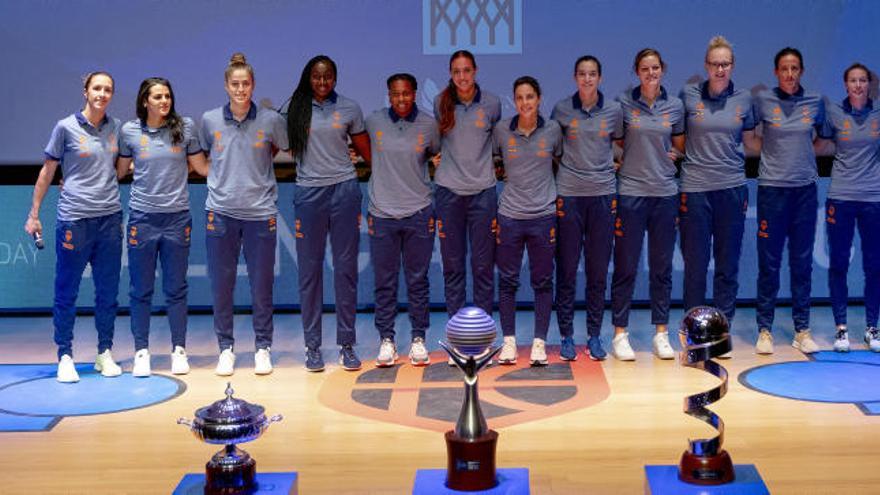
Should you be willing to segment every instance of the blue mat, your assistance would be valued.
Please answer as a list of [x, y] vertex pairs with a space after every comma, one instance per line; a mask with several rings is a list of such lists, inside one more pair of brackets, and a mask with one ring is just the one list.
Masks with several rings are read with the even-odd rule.
[[733, 482], [721, 485], [697, 485], [685, 483], [678, 479], [678, 465], [645, 465], [646, 483], [645, 495], [768, 495], [770, 494], [754, 464], [734, 465], [735, 477]]
[[530, 491], [529, 471], [525, 468], [498, 468], [496, 472], [497, 485], [489, 490], [477, 491], [462, 491], [449, 489], [445, 486], [446, 476], [446, 469], [417, 469], [412, 495], [463, 495], [467, 494], [476, 495], [529, 495]]
[[65, 416], [105, 414], [146, 407], [174, 398], [184, 392], [187, 386], [180, 380], [160, 375], [154, 375], [148, 378], [134, 378], [129, 373], [113, 378], [104, 378], [94, 370], [91, 363], [76, 364], [81, 382], [70, 384], [58, 383], [55, 378], [56, 365], [0, 365], [0, 432], [25, 431], [48, 431]]
[[[257, 488], [251, 495], [298, 495], [298, 476], [296, 472], [273, 473], [258, 473], [256, 475], [256, 480]], [[191, 473], [185, 475], [171, 495], [203, 495], [204, 491], [206, 474], [196, 474]]]
[[880, 414], [880, 354], [867, 351], [858, 351], [842, 353], [824, 351], [812, 355], [810, 361], [785, 362], [756, 367], [742, 373], [739, 377], [740, 382], [751, 389], [771, 395], [798, 400], [835, 403], [851, 403], [857, 405], [866, 415]]

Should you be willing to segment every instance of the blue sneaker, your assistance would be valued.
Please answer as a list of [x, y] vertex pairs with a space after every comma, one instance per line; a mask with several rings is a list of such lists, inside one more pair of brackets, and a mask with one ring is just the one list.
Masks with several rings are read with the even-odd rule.
[[588, 340], [587, 345], [589, 352], [590, 359], [597, 361], [601, 361], [606, 359], [607, 353], [603, 348], [599, 337], [595, 336], [591, 336]]
[[322, 355], [320, 349], [314, 349], [306, 348], [306, 356], [305, 367], [307, 371], [312, 372], [322, 372], [324, 369], [324, 363]]
[[362, 365], [361, 361], [358, 357], [351, 345], [344, 345], [340, 348], [339, 363], [346, 371], [355, 371], [361, 369]]
[[561, 338], [560, 353], [560, 359], [564, 361], [572, 361], [577, 360], [577, 354], [573, 337], [569, 336], [564, 336]]

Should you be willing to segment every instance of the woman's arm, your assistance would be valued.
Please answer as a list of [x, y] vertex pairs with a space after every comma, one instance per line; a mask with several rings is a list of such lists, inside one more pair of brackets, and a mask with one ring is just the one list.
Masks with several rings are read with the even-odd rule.
[[42, 201], [48, 189], [55, 174], [59, 161], [52, 159], [46, 159], [41, 169], [37, 180], [35, 184], [31, 209], [24, 227], [25, 231], [30, 235], [37, 233], [42, 233], [42, 226], [39, 217], [39, 213]]
[[208, 160], [203, 152], [199, 152], [187, 156], [187, 160], [190, 170], [194, 171], [202, 177], [207, 177], [209, 172], [210, 161]]

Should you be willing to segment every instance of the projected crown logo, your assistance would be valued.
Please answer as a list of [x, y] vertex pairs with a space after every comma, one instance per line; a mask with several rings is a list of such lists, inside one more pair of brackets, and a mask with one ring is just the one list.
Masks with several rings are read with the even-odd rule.
[[423, 0], [422, 5], [423, 35], [423, 54], [450, 54], [459, 49], [466, 49], [477, 54], [522, 54], [522, 0]]

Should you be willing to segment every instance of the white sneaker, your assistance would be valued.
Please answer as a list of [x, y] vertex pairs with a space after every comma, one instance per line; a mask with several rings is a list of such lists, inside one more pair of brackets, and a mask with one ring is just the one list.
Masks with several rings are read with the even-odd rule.
[[100, 372], [104, 377], [116, 377], [122, 374], [122, 370], [114, 360], [110, 349], [108, 349], [97, 356], [94, 368], [95, 370]]
[[503, 345], [498, 358], [499, 364], [506, 365], [511, 365], [516, 363], [517, 357], [517, 348], [515, 336], [505, 336], [503, 339]]
[[548, 364], [548, 360], [544, 340], [539, 338], [534, 338], [531, 349], [530, 358], [530, 364], [533, 366], [543, 366]]
[[635, 361], [635, 355], [628, 338], [628, 332], [624, 332], [613, 336], [611, 348], [611, 354], [617, 359], [621, 361]]
[[409, 356], [412, 366], [427, 366], [430, 362], [430, 358], [426, 348], [424, 338], [420, 337], [415, 337], [412, 341]]
[[864, 339], [870, 350], [874, 352], [880, 352], [880, 331], [875, 327], [867, 327]]
[[389, 338], [384, 338], [382, 340], [376, 362], [376, 367], [389, 367], [393, 366], [398, 358], [398, 354], [393, 340]]
[[670, 343], [668, 332], [658, 332], [653, 338], [653, 351], [656, 357], [663, 360], [667, 360], [674, 359], [675, 355], [675, 352]]
[[181, 375], [188, 374], [190, 370], [187, 355], [184, 348], [176, 345], [171, 355], [171, 372], [175, 375]]
[[795, 332], [795, 336], [792, 342], [792, 346], [805, 354], [810, 354], [820, 351], [819, 347], [814, 340], [813, 340], [809, 329], [800, 330]]
[[838, 327], [836, 333], [835, 340], [833, 346], [834, 351], [839, 352], [850, 352], [850, 343], [848, 337], [848, 333], [845, 327]]
[[132, 376], [137, 377], [149, 377], [151, 373], [150, 355], [148, 349], [141, 349], [136, 352], [132, 369]]
[[75, 364], [70, 355], [65, 354], [60, 359], [58, 363], [57, 374], [57, 381], [63, 383], [74, 383], [79, 381], [79, 376], [77, 370], [76, 372]]
[[219, 376], [231, 376], [234, 372], [235, 356], [231, 348], [227, 348], [222, 351], [219, 356], [217, 365], [214, 373]]
[[769, 355], [774, 353], [774, 348], [773, 337], [769, 329], [763, 328], [759, 330], [759, 335], [757, 340], [755, 349], [757, 354], [762, 355]]
[[270, 348], [266, 348], [262, 349], [258, 349], [254, 356], [255, 365], [254, 369], [254, 373], [258, 375], [267, 375], [272, 373], [273, 369], [271, 359]]

